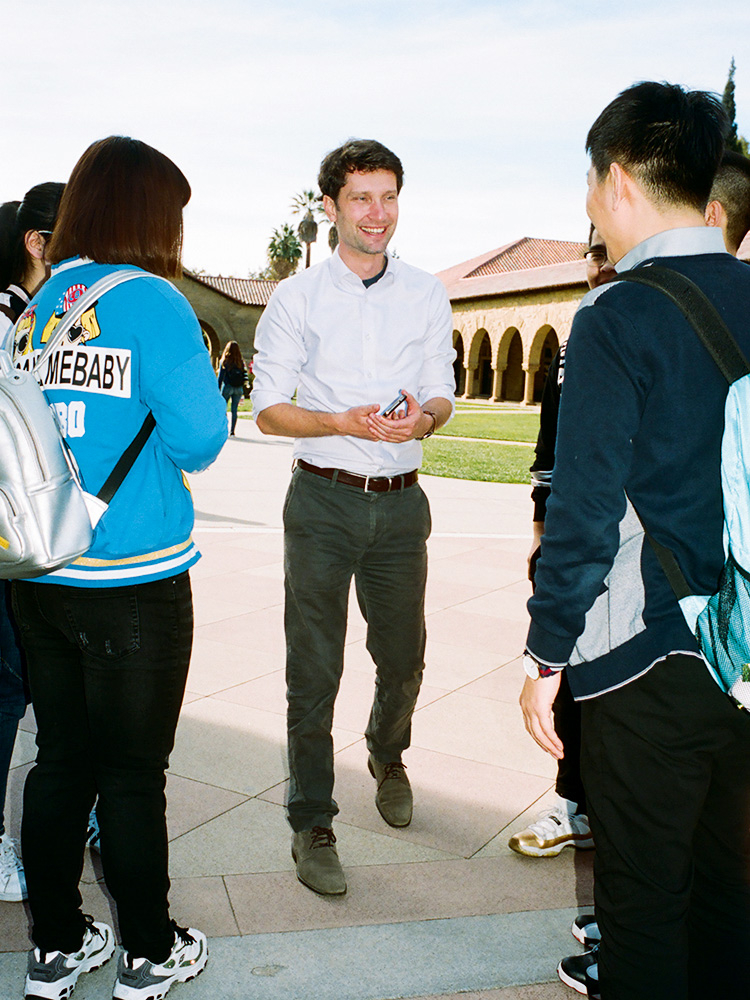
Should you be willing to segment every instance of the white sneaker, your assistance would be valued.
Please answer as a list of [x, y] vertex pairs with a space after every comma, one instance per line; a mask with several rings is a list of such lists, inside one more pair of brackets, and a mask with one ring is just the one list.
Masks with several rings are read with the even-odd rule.
[[575, 813], [575, 804], [557, 795], [555, 804], [543, 811], [531, 825], [510, 838], [509, 847], [518, 853], [533, 857], [553, 857], [559, 855], [565, 847], [570, 846], [581, 849], [592, 849], [594, 845], [587, 816], [582, 813]]
[[25, 997], [47, 1000], [66, 1000], [71, 996], [80, 975], [98, 968], [112, 957], [115, 947], [113, 930], [105, 923], [95, 922], [88, 916], [86, 929], [81, 947], [77, 952], [65, 953], [58, 951], [43, 953], [36, 947], [29, 954], [27, 975], [25, 983]]
[[175, 940], [170, 955], [163, 963], [155, 964], [144, 958], [134, 958], [124, 951], [120, 958], [117, 980], [113, 992], [113, 1000], [162, 1000], [175, 982], [185, 982], [194, 978], [204, 969], [208, 959], [207, 939], [203, 933], [193, 928], [184, 929], [175, 926]]
[[7, 832], [0, 836], [0, 901], [21, 901], [27, 898], [27, 892], [23, 865], [17, 854], [15, 845]]

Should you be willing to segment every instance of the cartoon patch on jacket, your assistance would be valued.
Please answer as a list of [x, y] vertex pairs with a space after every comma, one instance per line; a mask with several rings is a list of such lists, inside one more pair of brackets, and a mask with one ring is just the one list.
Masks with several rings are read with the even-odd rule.
[[[41, 344], [46, 344], [54, 331], [66, 313], [88, 288], [82, 284], [75, 284], [68, 288], [57, 304], [42, 333]], [[67, 333], [65, 338], [68, 343], [82, 345], [99, 336], [101, 332], [96, 315], [95, 304], [82, 314], [80, 318]]]

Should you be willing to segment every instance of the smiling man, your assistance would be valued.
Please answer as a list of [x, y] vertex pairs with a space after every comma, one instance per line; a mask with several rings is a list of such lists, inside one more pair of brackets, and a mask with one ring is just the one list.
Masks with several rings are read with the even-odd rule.
[[[262, 433], [295, 437], [295, 466], [284, 509], [289, 782], [287, 806], [298, 879], [316, 892], [338, 896], [347, 890], [331, 824], [339, 809], [333, 797], [333, 709], [342, 673], [349, 589], [353, 576], [359, 605], [367, 624], [367, 648], [376, 666], [375, 697], [366, 731], [369, 770], [376, 782], [375, 803], [384, 821], [395, 827], [408, 826], [412, 815], [412, 794], [401, 756], [410, 743], [411, 720], [422, 678], [425, 646], [424, 601], [430, 516], [428, 502], [417, 482], [422, 440], [451, 418], [454, 392], [451, 308], [439, 280], [388, 255], [386, 249], [396, 227], [403, 172], [399, 157], [374, 140], [351, 140], [325, 157], [318, 176], [325, 211], [337, 230], [340, 244], [329, 260], [279, 284], [257, 327], [252, 400], [256, 422]], [[387, 416], [380, 413], [402, 392], [405, 401]]]
[[[724, 564], [721, 453], [727, 382], [681, 311], [659, 290], [615, 280], [588, 293], [577, 312], [568, 344], [554, 467], [526, 650], [527, 682], [521, 698], [527, 728], [541, 746], [558, 759], [563, 751], [549, 716], [563, 667], [582, 710], [581, 768], [595, 845], [595, 903], [601, 938], [598, 968], [602, 1000], [693, 1000], [746, 996], [750, 977], [750, 716], [736, 706], [714, 679], [641, 524], [674, 555], [693, 595], [715, 593]], [[691, 278], [714, 303], [746, 356], [750, 358], [750, 269], [726, 252], [721, 231], [704, 225], [704, 211], [723, 150], [726, 119], [719, 100], [711, 95], [653, 82], [628, 88], [606, 107], [589, 131], [586, 147], [591, 157], [586, 208], [619, 272], [656, 264]]]

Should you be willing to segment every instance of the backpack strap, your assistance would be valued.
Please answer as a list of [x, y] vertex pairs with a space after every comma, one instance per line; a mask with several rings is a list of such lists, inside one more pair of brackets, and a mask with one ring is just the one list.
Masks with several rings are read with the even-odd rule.
[[134, 464], [155, 426], [155, 420], [153, 413], [149, 411], [138, 433], [122, 455], [97, 495], [104, 503], [109, 504]]
[[718, 311], [700, 288], [690, 279], [673, 269], [656, 265], [652, 265], [619, 273], [616, 280], [626, 280], [646, 285], [658, 289], [670, 298], [690, 324], [726, 379], [730, 384], [750, 372], [750, 365]]
[[[622, 279], [642, 284], [659, 290], [672, 300], [692, 327], [706, 349], [729, 384], [750, 373], [750, 365], [719, 313], [701, 289], [693, 281], [674, 269], [656, 265], [652, 265], [619, 273], [616, 280]], [[631, 500], [644, 532], [678, 601], [693, 594], [671, 550], [661, 544], [651, 535]]]

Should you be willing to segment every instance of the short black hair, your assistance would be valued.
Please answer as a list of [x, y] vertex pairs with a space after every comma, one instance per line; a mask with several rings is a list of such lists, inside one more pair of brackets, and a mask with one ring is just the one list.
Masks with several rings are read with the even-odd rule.
[[726, 239], [736, 252], [750, 228], [750, 159], [738, 152], [726, 151], [723, 156], [712, 185], [709, 201], [718, 201], [723, 207], [727, 217]]
[[397, 192], [400, 192], [403, 182], [403, 169], [400, 159], [392, 151], [376, 140], [351, 139], [341, 146], [328, 153], [321, 164], [318, 178], [318, 182], [322, 195], [331, 197], [335, 203], [340, 191], [346, 184], [348, 174], [357, 171], [365, 173], [381, 170], [391, 171], [395, 175]]
[[701, 91], [689, 91], [678, 85], [654, 82], [640, 82], [623, 91], [603, 110], [590, 129], [586, 141], [586, 147], [599, 180], [603, 180], [613, 162], [619, 163], [656, 203], [685, 205], [704, 211], [709, 198], [712, 183], [723, 152], [729, 122], [720, 100], [716, 95]]
[[64, 187], [64, 183], [54, 182], [46, 182], [32, 187], [25, 195], [21, 202], [8, 202], [0, 207], [0, 290], [4, 290], [11, 283], [18, 283], [22, 280], [26, 265], [25, 237], [27, 232], [32, 231], [51, 232], [54, 228], [56, 216]]

